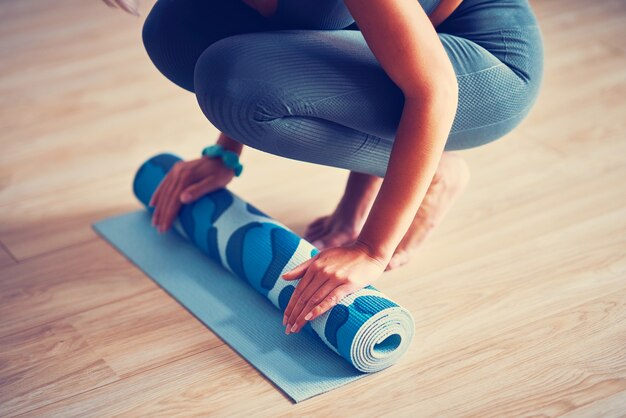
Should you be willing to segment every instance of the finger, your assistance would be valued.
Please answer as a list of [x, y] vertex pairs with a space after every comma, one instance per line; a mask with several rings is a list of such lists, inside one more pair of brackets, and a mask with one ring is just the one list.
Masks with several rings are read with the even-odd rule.
[[112, 8], [116, 8], [118, 7], [114, 4], [113, 4], [111, 0], [103, 0], [105, 4]]
[[181, 206], [182, 206], [178, 199], [173, 198], [175, 199], [171, 199], [171, 202], [167, 210], [166, 214], [164, 214], [163, 219], [161, 223], [161, 232], [165, 232], [171, 227], [178, 215]]
[[313, 233], [311, 232], [316, 232], [321, 228], [324, 226], [323, 218], [319, 218], [321, 219], [318, 219], [312, 223], [307, 227], [306, 234]]
[[163, 183], [167, 180], [167, 175], [159, 184], [156, 189], [153, 193], [150, 200], [149, 205], [150, 206], [154, 206], [157, 202], [159, 194], [159, 193], [162, 188]]
[[[350, 284], [344, 284], [338, 287], [337, 287], [326, 296], [321, 303], [320, 303], [310, 311], [311, 316], [307, 321], [311, 321], [322, 315], [339, 303], [343, 298], [350, 294], [354, 292], [354, 290]], [[308, 314], [304, 316], [306, 317]]]
[[331, 280], [327, 280], [307, 299], [308, 301], [297, 317], [290, 331], [296, 333], [300, 331], [307, 321], [313, 320], [311, 311], [323, 301], [335, 288], [339, 287], [338, 282]]
[[306, 239], [311, 243], [327, 234], [326, 227], [322, 226], [308, 233]]
[[156, 225], [160, 232], [163, 232], [160, 230], [163, 224], [164, 216], [170, 203], [171, 197], [171, 192], [174, 187], [177, 180], [179, 176], [178, 170], [172, 170], [167, 174], [167, 182], [163, 186], [160, 192], [159, 203], [157, 207], [158, 213], [156, 219]]
[[160, 188], [159, 194], [158, 201], [156, 205], [154, 216], [154, 223], [158, 230], [161, 226], [163, 218], [163, 214], [165, 210], [168, 203], [168, 192], [174, 180], [172, 175], [168, 175]]
[[326, 230], [328, 226], [327, 221], [328, 217], [322, 217], [315, 221], [308, 227], [307, 232], [310, 233], [318, 232]]
[[135, 3], [125, 0], [115, 0], [116, 4], [121, 8], [127, 12], [132, 14], [138, 16], [137, 7]]
[[295, 326], [298, 318], [302, 315], [303, 317], [307, 312], [303, 312], [307, 305], [308, 305], [311, 298], [319, 288], [325, 284], [330, 278], [318, 271], [302, 292], [299, 298], [294, 305], [294, 307], [287, 321], [287, 329], [288, 333], [292, 333], [296, 328]]
[[184, 163], [181, 159], [173, 165], [167, 173], [162, 183], [159, 187], [158, 196], [159, 201], [157, 205], [157, 209], [155, 211], [154, 223], [157, 227], [158, 230], [162, 223], [163, 217], [163, 213], [167, 206], [168, 200], [171, 196], [171, 191], [173, 184], [177, 181], [181, 174], [181, 169]]
[[319, 249], [319, 250], [323, 250], [325, 247], [326, 249], [325, 240], [326, 235], [321, 236], [323, 237], [317, 239], [312, 242], [312, 245]]
[[180, 199], [181, 203], [190, 203], [198, 199], [204, 195], [216, 189], [218, 187], [215, 183], [215, 175], [211, 174], [202, 180], [198, 182], [193, 184], [182, 191], [180, 195]]
[[166, 204], [164, 207], [164, 211], [160, 223], [162, 232], [167, 231], [173, 222], [176, 217], [181, 206], [178, 196], [180, 195], [180, 190], [182, 187], [182, 180], [180, 175], [174, 181], [169, 192], [166, 196], [167, 196]]
[[153, 215], [153, 226], [158, 226], [159, 225], [158, 221], [162, 210], [162, 201], [163, 191], [167, 186], [171, 179], [169, 175], [163, 179], [159, 185], [156, 194], [158, 195], [153, 199], [155, 200], [154, 204], [155, 208]]
[[297, 302], [302, 292], [313, 277], [316, 271], [312, 268], [308, 268], [296, 286], [285, 309], [284, 313], [283, 324], [286, 325], [296, 302]]
[[309, 259], [297, 266], [293, 269], [285, 273], [281, 276], [284, 280], [294, 280], [301, 276], [304, 272], [317, 256], [317, 254], [313, 257]]

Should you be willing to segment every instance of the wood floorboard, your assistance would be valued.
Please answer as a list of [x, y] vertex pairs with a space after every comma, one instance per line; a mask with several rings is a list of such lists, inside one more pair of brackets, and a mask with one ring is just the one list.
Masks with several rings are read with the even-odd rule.
[[[133, 175], [142, 162], [159, 152], [172, 152], [185, 159], [196, 158], [203, 147], [214, 142], [218, 134], [199, 109], [194, 94], [169, 82], [151, 63], [141, 41], [142, 21], [155, 0], [142, 2], [140, 19], [106, 7], [101, 1], [24, 0], [0, 2], [0, 300], [0, 416], [262, 416], [491, 417], [516, 416], [624, 417], [626, 409], [626, 79], [626, 3], [622, 0], [531, 0], [544, 36], [546, 61], [542, 91], [530, 115], [511, 134], [486, 146], [460, 152], [468, 161], [473, 175], [467, 190], [407, 265], [384, 274], [377, 286], [414, 313], [417, 335], [409, 351], [396, 366], [296, 405], [260, 373], [93, 231], [91, 225], [100, 219], [142, 208], [130, 191]], [[342, 194], [348, 171], [278, 157], [247, 147], [242, 156], [249, 174], [235, 179], [228, 188], [302, 235], [312, 219], [331, 213]]]

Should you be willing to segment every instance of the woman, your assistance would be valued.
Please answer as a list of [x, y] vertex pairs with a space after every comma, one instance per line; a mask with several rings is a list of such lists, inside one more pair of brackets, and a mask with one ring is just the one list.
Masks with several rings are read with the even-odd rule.
[[[285, 312], [286, 333], [297, 332], [307, 323], [332, 308], [341, 298], [374, 282], [384, 271], [403, 265], [442, 217], [468, 181], [468, 170], [463, 160], [449, 151], [476, 147], [503, 137], [524, 119], [537, 99], [543, 72], [542, 34], [528, 0], [183, 0], [157, 0], [143, 26], [144, 47], [157, 68], [174, 83], [196, 94], [202, 112], [222, 133], [216, 143], [239, 156], [244, 144], [279, 156], [351, 170], [345, 192], [334, 213], [311, 222], [304, 237], [323, 251], [282, 276], [286, 280], [300, 279]], [[234, 175], [232, 165], [213, 155], [177, 163], [152, 196], [153, 222], [162, 233], [170, 227], [181, 206], [229, 183]], [[104, 0], [135, 14], [137, 10], [126, 0]]]

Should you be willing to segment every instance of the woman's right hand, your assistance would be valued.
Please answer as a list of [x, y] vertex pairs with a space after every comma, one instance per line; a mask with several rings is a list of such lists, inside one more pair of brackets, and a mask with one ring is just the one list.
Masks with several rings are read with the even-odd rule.
[[110, 7], [115, 8], [120, 8], [125, 11], [136, 16], [139, 16], [138, 9], [138, 0], [103, 0], [105, 4], [106, 4]]
[[204, 156], [197, 159], [186, 161], [178, 161], [170, 170], [154, 192], [149, 203], [150, 206], [155, 206], [152, 219], [152, 224], [157, 227], [159, 232], [164, 232], [169, 229], [175, 219], [182, 204], [188, 204], [207, 194], [228, 184], [234, 176], [234, 171], [223, 163], [221, 158]]

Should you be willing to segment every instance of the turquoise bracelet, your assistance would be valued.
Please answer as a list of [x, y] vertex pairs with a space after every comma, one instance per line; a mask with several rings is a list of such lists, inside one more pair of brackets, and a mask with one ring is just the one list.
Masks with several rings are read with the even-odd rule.
[[243, 165], [239, 161], [239, 156], [235, 152], [228, 150], [224, 149], [220, 144], [215, 144], [208, 146], [202, 150], [202, 155], [209, 157], [220, 157], [225, 165], [233, 170], [236, 176], [240, 175], [243, 169]]

